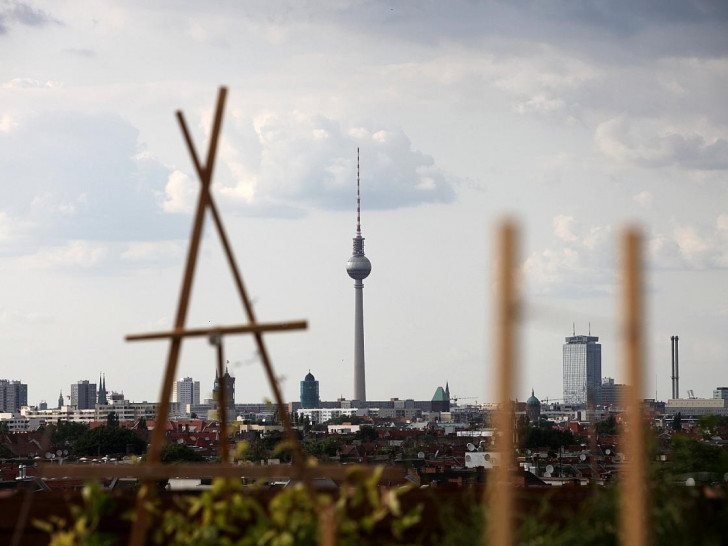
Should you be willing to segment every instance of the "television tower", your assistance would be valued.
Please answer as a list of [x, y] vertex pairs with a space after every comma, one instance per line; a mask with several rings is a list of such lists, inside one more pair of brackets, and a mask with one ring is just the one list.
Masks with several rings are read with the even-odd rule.
[[357, 209], [356, 234], [353, 240], [353, 253], [347, 263], [347, 274], [355, 280], [355, 328], [354, 335], [355, 339], [354, 356], [354, 400], [366, 401], [364, 343], [363, 310], [363, 280], [371, 273], [371, 263], [364, 253], [364, 239], [361, 234], [360, 207], [359, 151], [357, 147]]

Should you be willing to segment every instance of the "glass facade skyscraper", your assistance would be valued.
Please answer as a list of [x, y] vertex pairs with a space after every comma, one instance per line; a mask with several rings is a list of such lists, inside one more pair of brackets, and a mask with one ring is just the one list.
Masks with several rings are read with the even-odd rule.
[[596, 403], [599, 399], [599, 392], [601, 385], [601, 346], [598, 342], [599, 338], [595, 336], [585, 335], [576, 335], [564, 338], [566, 342], [563, 346], [563, 395], [564, 403], [585, 405], [589, 403]]

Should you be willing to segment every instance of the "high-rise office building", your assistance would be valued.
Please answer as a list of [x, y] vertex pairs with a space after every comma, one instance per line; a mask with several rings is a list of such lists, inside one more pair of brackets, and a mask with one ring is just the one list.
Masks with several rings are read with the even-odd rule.
[[200, 381], [195, 381], [190, 377], [185, 377], [174, 383], [173, 386], [172, 401], [180, 404], [184, 406], [188, 404], [195, 405], [200, 405]]
[[579, 404], [598, 403], [601, 384], [601, 346], [598, 342], [599, 337], [588, 335], [575, 335], [565, 338], [566, 342], [563, 346], [563, 398], [565, 404]]
[[79, 409], [95, 409], [97, 399], [96, 384], [91, 383], [87, 380], [82, 380], [71, 385], [71, 405], [75, 406]]
[[363, 301], [363, 280], [371, 273], [371, 263], [364, 253], [364, 239], [361, 234], [360, 209], [359, 157], [357, 148], [357, 211], [356, 234], [353, 240], [353, 253], [347, 263], [347, 272], [350, 277], [355, 280], [355, 309], [354, 386], [354, 400], [366, 401], [364, 350]]
[[19, 381], [0, 379], [0, 411], [10, 413], [20, 411], [21, 406], [27, 406], [27, 384], [24, 384]]
[[320, 408], [319, 383], [309, 371], [304, 380], [300, 382], [300, 400], [301, 408], [305, 409], [314, 408]]

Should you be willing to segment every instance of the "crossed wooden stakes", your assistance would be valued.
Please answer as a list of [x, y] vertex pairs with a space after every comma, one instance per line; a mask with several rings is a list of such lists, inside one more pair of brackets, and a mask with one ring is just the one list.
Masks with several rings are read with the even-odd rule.
[[[311, 478], [300, 443], [290, 421], [262, 334], [268, 332], [306, 329], [306, 320], [277, 323], [258, 323], [246, 291], [221, 219], [210, 190], [227, 89], [220, 87], [205, 165], [200, 162], [181, 110], [176, 113], [183, 135], [201, 184], [173, 330], [126, 336], [127, 341], [170, 339], [170, 344], [161, 396], [146, 462], [136, 465], [71, 466], [44, 465], [38, 470], [42, 477], [67, 477], [93, 479], [115, 477], [132, 477], [145, 481], [137, 500], [137, 511], [129, 545], [140, 546], [144, 543], [148, 526], [148, 516], [145, 506], [153, 489], [152, 482], [177, 476], [196, 477], [220, 477], [229, 479], [245, 477], [260, 478], [279, 476], [282, 470], [266, 466], [237, 466], [230, 463], [226, 412], [225, 387], [219, 389], [218, 410], [221, 432], [221, 465], [161, 465], [160, 459], [165, 440], [165, 424], [169, 415], [169, 402], [183, 338], [207, 336], [217, 349], [217, 371], [219, 377], [223, 378], [223, 336], [234, 334], [252, 334], [285, 429], [288, 443], [293, 453], [291, 476], [301, 480], [311, 499], [315, 501]], [[206, 328], [184, 328], [201, 237], [204, 217], [206, 210], [210, 211], [248, 320], [247, 324]], [[350, 469], [335, 465], [322, 465], [317, 467], [317, 473], [334, 478], [343, 478]], [[327, 526], [326, 536], [321, 536], [321, 543], [333, 544], [332, 526]], [[332, 515], [323, 507], [321, 515], [323, 521], [329, 521]]]

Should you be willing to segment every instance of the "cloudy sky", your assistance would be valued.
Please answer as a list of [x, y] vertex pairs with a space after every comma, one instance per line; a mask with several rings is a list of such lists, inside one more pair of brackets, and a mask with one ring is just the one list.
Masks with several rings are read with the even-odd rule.
[[[618, 241], [625, 224], [638, 222], [645, 234], [647, 297], [645, 396], [670, 397], [670, 335], [680, 335], [681, 389], [705, 397], [728, 382], [728, 12], [725, 3], [705, 1], [604, 2], [388, 2], [336, 0], [309, 2], [77, 1], [32, 2], [0, 0], [0, 377], [28, 382], [30, 403], [70, 393], [70, 383], [105, 373], [108, 387], [136, 401], [157, 399], [168, 346], [164, 342], [124, 343], [124, 335], [172, 326], [198, 184], [173, 113], [182, 109], [200, 149], [205, 149], [218, 85], [230, 88], [213, 188], [260, 321], [309, 320], [306, 332], [269, 334], [266, 338], [287, 399], [298, 398], [298, 383], [309, 370], [320, 380], [323, 399], [353, 395], [353, 282], [344, 272], [355, 227], [356, 148], [361, 149], [362, 223], [373, 274], [364, 282], [367, 397], [429, 399], [448, 380], [452, 395], [481, 402], [492, 400], [494, 233], [499, 220], [508, 215], [519, 220], [523, 304], [518, 397], [561, 398], [562, 344], [573, 328], [601, 337], [604, 375], [623, 379], [620, 359]], [[214, 233], [207, 224], [189, 317], [190, 327], [246, 321]], [[252, 343], [244, 337], [229, 337], [224, 348], [237, 381], [236, 400], [256, 402], [271, 396]], [[215, 355], [205, 339], [185, 342], [177, 375], [200, 379], [203, 395], [212, 389]]]

